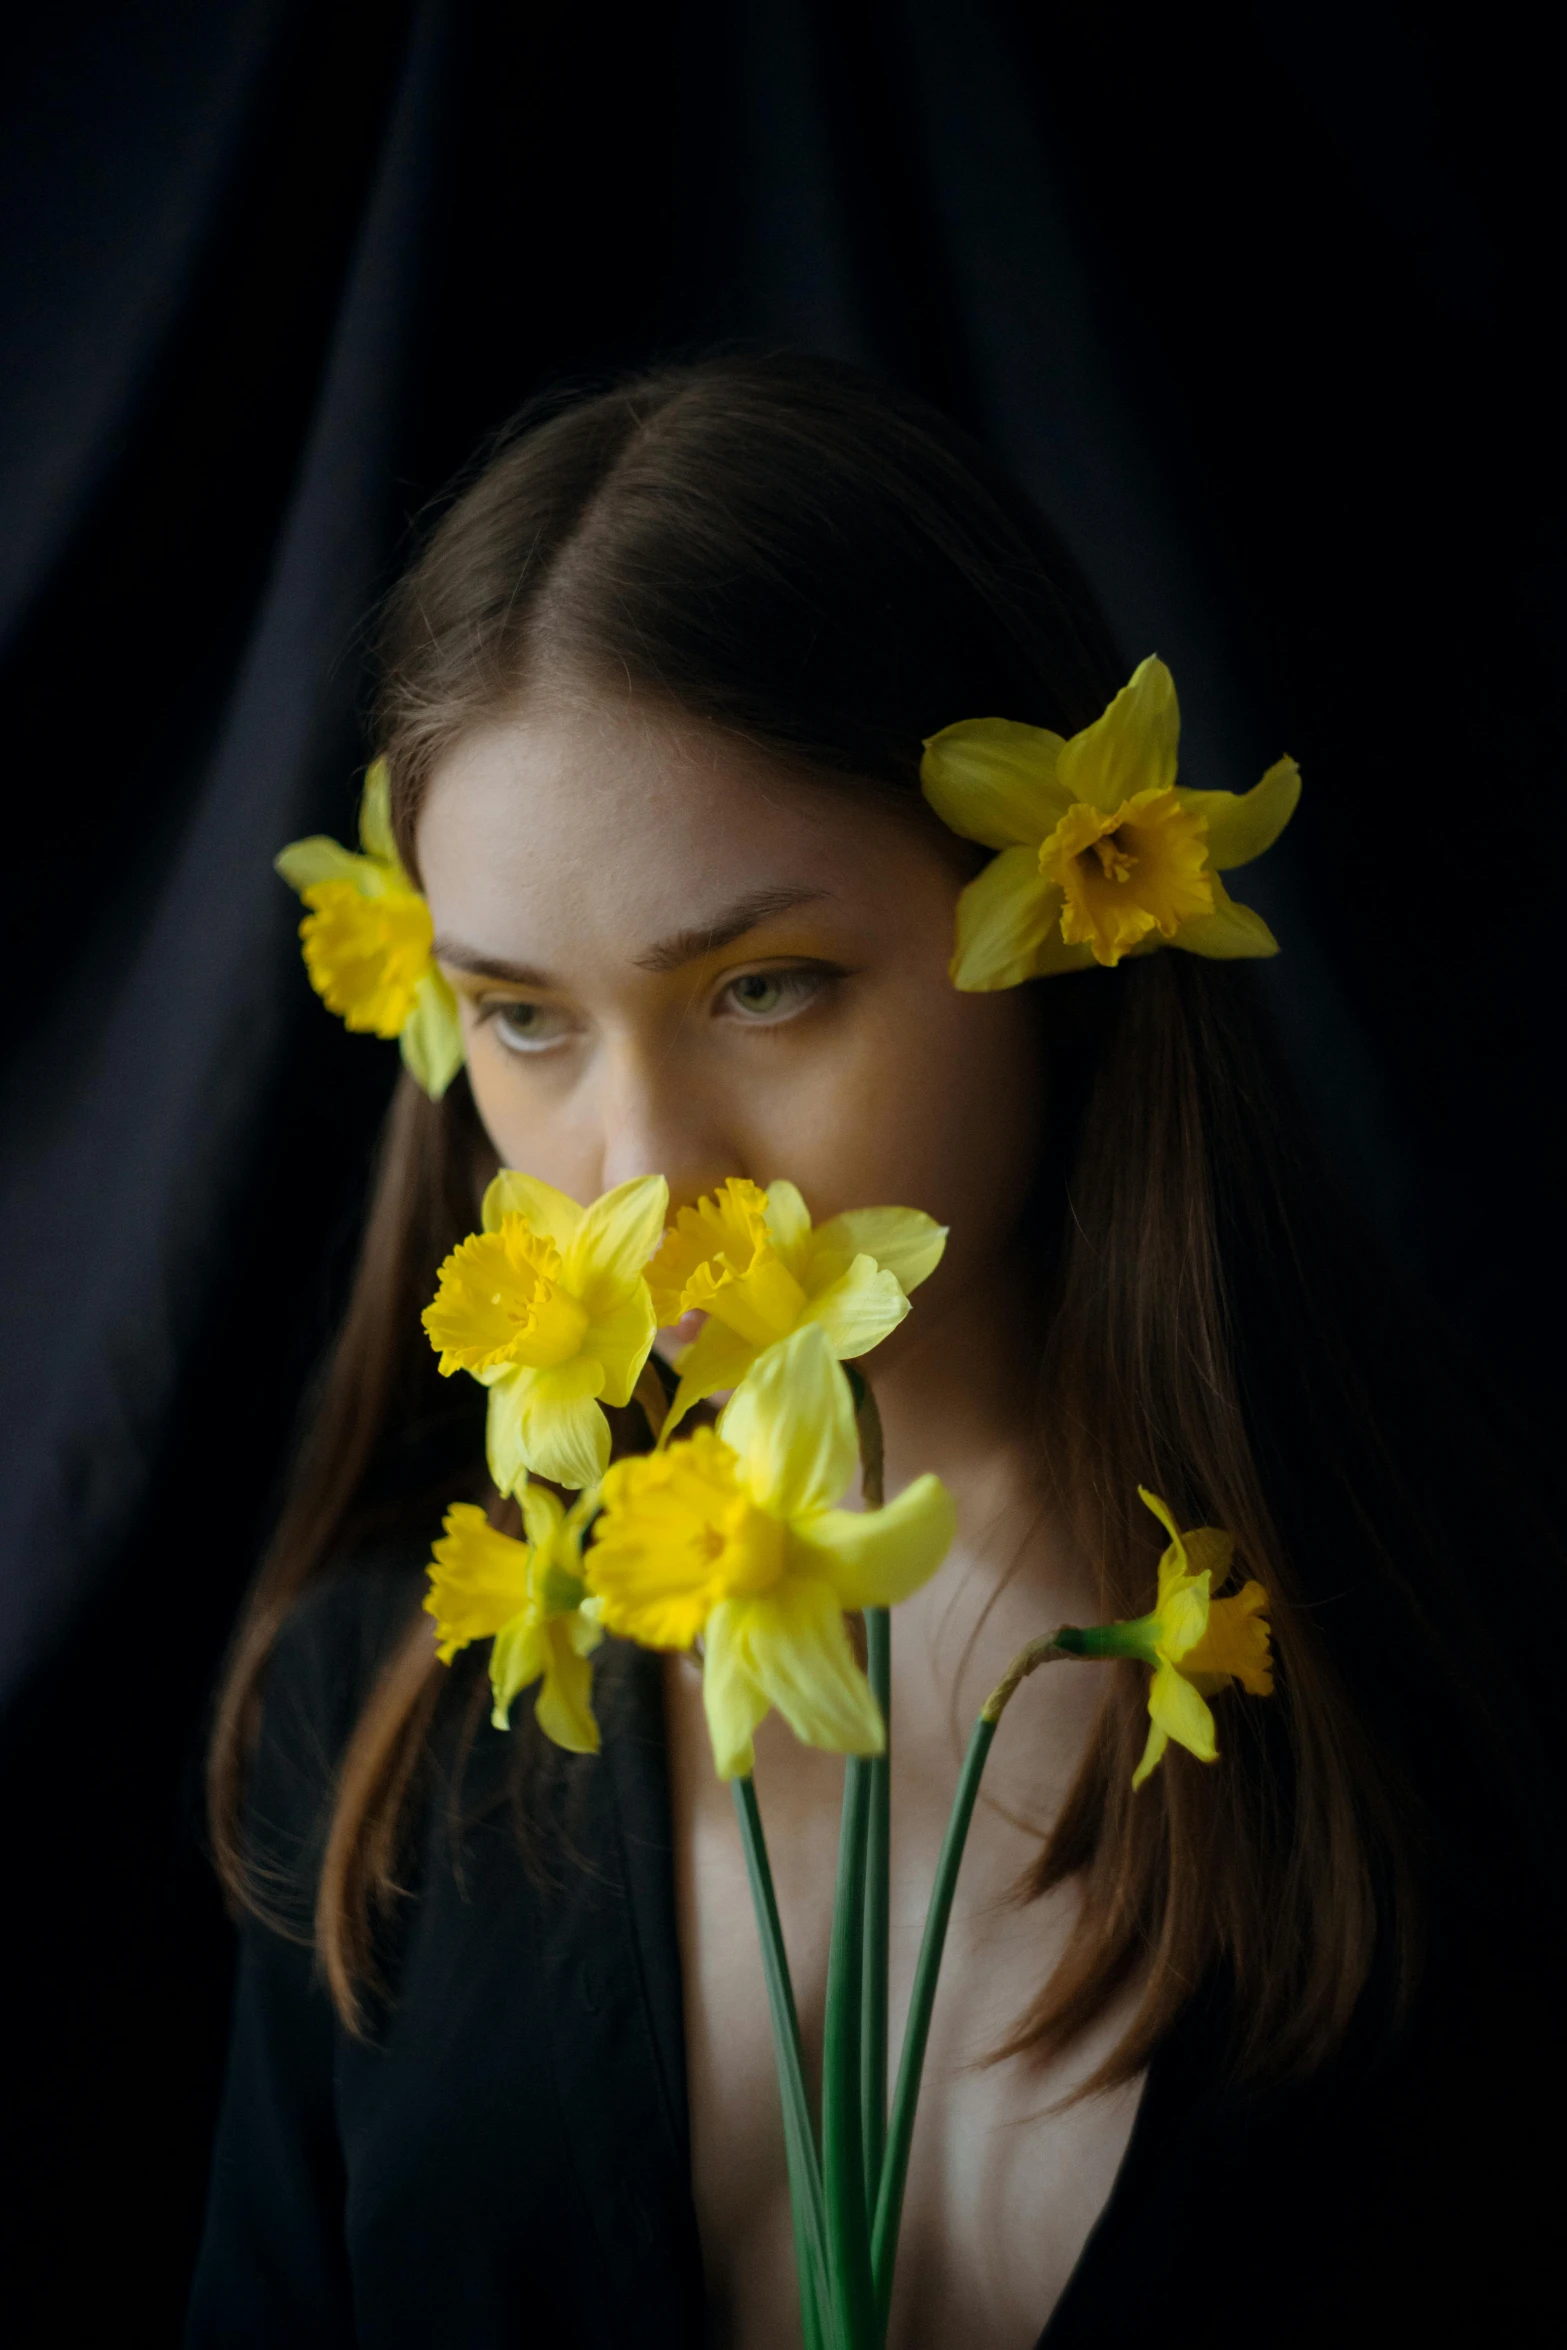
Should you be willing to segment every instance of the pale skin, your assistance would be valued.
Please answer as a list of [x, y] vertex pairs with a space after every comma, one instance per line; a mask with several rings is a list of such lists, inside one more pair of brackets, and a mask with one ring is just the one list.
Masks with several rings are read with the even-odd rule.
[[[1041, 1507], [1031, 1399], [1038, 1335], [1024, 1216], [1048, 1128], [1048, 986], [963, 996], [948, 981], [955, 900], [970, 867], [931, 817], [889, 810], [631, 694], [556, 678], [455, 749], [436, 771], [418, 828], [418, 857], [443, 967], [461, 999], [474, 1097], [498, 1155], [585, 1202], [635, 1175], [665, 1173], [675, 1207], [735, 1176], [796, 1181], [817, 1221], [854, 1205], [918, 1206], [951, 1227], [947, 1253], [903, 1327], [865, 1362], [885, 1421], [888, 1493], [933, 1468], [956, 1497], [959, 1539], [944, 1568], [894, 1616], [891, 2011], [897, 2047], [928, 1890], [968, 1722], [1018, 1646], [1061, 1622], [1094, 1620], [1093, 1582]], [[1002, 1723], [964, 1862], [916, 2132], [890, 2341], [900, 2350], [960, 2340], [967, 2350], [1029, 2350], [1054, 2306], [1113, 2183], [1135, 2115], [1139, 2083], [1059, 2109], [1115, 2042], [1115, 2016], [1063, 2056], [980, 2065], [1041, 1988], [1074, 1917], [1071, 1887], [1025, 1904], [1012, 1897], [1078, 1766], [1103, 1692], [1099, 1669], [1063, 1664], [1027, 1683]], [[773, 2062], [756, 1940], [730, 1792], [714, 1776], [695, 1661], [672, 1657], [666, 1676], [696, 2202], [715, 2346], [799, 2350], [792, 2245]], [[756, 1774], [808, 2049], [819, 2053], [842, 1768], [771, 1718], [756, 1737]]]

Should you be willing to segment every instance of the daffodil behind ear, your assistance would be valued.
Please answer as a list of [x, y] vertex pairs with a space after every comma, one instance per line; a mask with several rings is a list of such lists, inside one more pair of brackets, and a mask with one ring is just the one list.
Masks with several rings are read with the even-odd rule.
[[598, 1752], [599, 1733], [592, 1710], [590, 1657], [604, 1635], [589, 1607], [581, 1570], [581, 1537], [598, 1497], [589, 1491], [568, 1512], [554, 1494], [529, 1486], [521, 1497], [527, 1541], [521, 1542], [494, 1529], [477, 1506], [457, 1503], [445, 1515], [443, 1538], [435, 1544], [425, 1608], [436, 1620], [438, 1654], [445, 1663], [472, 1640], [491, 1637], [492, 1720], [497, 1728], [508, 1729], [514, 1698], [535, 1681], [542, 1683], [535, 1708], [539, 1726], [554, 1743], [574, 1753]]
[[1216, 960], [1268, 956], [1278, 947], [1261, 916], [1229, 899], [1219, 875], [1254, 860], [1278, 837], [1297, 805], [1301, 781], [1294, 760], [1282, 759], [1246, 794], [1190, 790], [1177, 781], [1179, 715], [1173, 679], [1164, 663], [1150, 657], [1094, 723], [1066, 741], [1052, 731], [994, 718], [960, 721], [927, 739], [921, 785], [932, 808], [950, 828], [999, 852], [960, 896], [951, 977], [962, 991], [996, 990], [1097, 963], [1109, 967], [1167, 944]]
[[663, 1229], [668, 1189], [662, 1176], [637, 1177], [585, 1207], [536, 1178], [509, 1169], [496, 1176], [484, 1196], [481, 1232], [466, 1239], [440, 1267], [439, 1289], [422, 1320], [446, 1376], [463, 1368], [489, 1388], [487, 1443], [491, 1475], [501, 1493], [519, 1492], [531, 1473], [577, 1491], [596, 1484], [610, 1461], [610, 1430], [602, 1407], [627, 1405], [649, 1353], [656, 1326], [644, 1271]]
[[763, 1354], [726, 1411], [722, 1436], [706, 1428], [657, 1454], [618, 1461], [609, 1471], [584, 1573], [607, 1628], [653, 1648], [685, 1649], [702, 1640], [705, 1704], [717, 1769], [723, 1779], [750, 1774], [756, 1725], [775, 1706], [804, 1743], [842, 1753], [877, 1754], [886, 1742], [881, 1713], [850, 1647], [844, 1614], [897, 1603], [927, 1580], [946, 1554], [955, 1528], [951, 1500], [937, 1478], [924, 1475], [881, 1510], [854, 1512], [836, 1506], [853, 1477], [858, 1451], [851, 1398], [824, 1329], [808, 1322]]
[[1053, 1644], [1065, 1654], [1091, 1658], [1130, 1657], [1153, 1667], [1147, 1707], [1152, 1727], [1132, 1784], [1139, 1788], [1158, 1765], [1172, 1739], [1206, 1763], [1218, 1759], [1215, 1724], [1207, 1699], [1237, 1680], [1253, 1695], [1269, 1695], [1273, 1688], [1266, 1592], [1260, 1581], [1250, 1580], [1233, 1597], [1213, 1599], [1211, 1590], [1229, 1577], [1234, 1540], [1219, 1528], [1200, 1528], [1183, 1534], [1164, 1501], [1141, 1486], [1139, 1495], [1172, 1537], [1159, 1563], [1155, 1611], [1144, 1618], [1056, 1633]]
[[438, 1100], [463, 1062], [464, 1050], [457, 1000], [433, 957], [433, 927], [427, 905], [402, 866], [391, 827], [387, 762], [378, 759], [368, 771], [360, 811], [361, 854], [353, 853], [325, 835], [290, 843], [275, 860], [276, 871], [299, 893], [307, 910], [300, 932], [307, 972], [318, 994], [351, 1030], [399, 1040], [404, 1062], [425, 1092]]
[[732, 1178], [712, 1194], [680, 1210], [648, 1270], [658, 1322], [670, 1326], [695, 1309], [709, 1316], [704, 1327], [678, 1359], [679, 1384], [662, 1435], [666, 1444], [683, 1415], [704, 1396], [737, 1386], [766, 1350], [809, 1323], [821, 1327], [839, 1360], [853, 1360], [874, 1348], [909, 1312], [909, 1293], [935, 1269], [945, 1247], [946, 1229], [918, 1210], [889, 1207], [846, 1211], [815, 1228], [798, 1188], [780, 1179], [763, 1189], [746, 1178]]

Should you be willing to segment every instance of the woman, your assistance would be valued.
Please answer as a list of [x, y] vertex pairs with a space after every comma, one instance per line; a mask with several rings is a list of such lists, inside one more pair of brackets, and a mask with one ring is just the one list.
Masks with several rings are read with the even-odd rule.
[[[446, 1503], [490, 1506], [479, 1388], [441, 1380], [418, 1321], [496, 1166], [520, 1168], [582, 1201], [656, 1171], [678, 1209], [737, 1177], [793, 1180], [817, 1218], [878, 1202], [924, 1209], [951, 1235], [909, 1318], [870, 1357], [893, 1491], [935, 1468], [958, 1505], [952, 1557], [896, 1618], [892, 1979], [895, 2031], [965, 1724], [1013, 1651], [1044, 1629], [1145, 1611], [1163, 1538], [1136, 1498], [1141, 1481], [1190, 1524], [1222, 1525], [1271, 1595], [1278, 1692], [1225, 1700], [1217, 1768], [1178, 1753], [1134, 1793], [1147, 1680], [1060, 1669], [1028, 1685], [1007, 1715], [967, 1853], [916, 2141], [890, 2339], [983, 2346], [1370, 2334], [1518, 2273], [1511, 2236], [1465, 2245], [1451, 2154], [1476, 2127], [1505, 2133], [1469, 2053], [1456, 2079], [1431, 2050], [1477, 2011], [1465, 1922], [1517, 1893], [1506, 1748], [1460, 1635], [1462, 1497], [1450, 1476], [1438, 1524], [1392, 1431], [1410, 1352], [1324, 1204], [1244, 965], [1171, 949], [1011, 986], [951, 984], [954, 913], [988, 853], [943, 824], [920, 792], [922, 744], [956, 722], [998, 716], [1073, 737], [1099, 719], [1127, 676], [1062, 550], [981, 456], [918, 406], [817, 361], [722, 360], [665, 372], [525, 421], [455, 501], [392, 603], [377, 727], [398, 857], [429, 903], [440, 975], [460, 1009], [464, 1070], [435, 1102], [406, 1076], [392, 1114], [358, 1281], [282, 1529], [239, 1642], [213, 1756], [217, 1850], [246, 1921], [233, 2053], [190, 2329], [192, 2343], [730, 2342], [755, 2350], [799, 2341], [783, 2146], [742, 1852], [707, 1746], [697, 1665], [611, 1646], [596, 1672], [603, 1755], [563, 1758], [520, 1707], [512, 1733], [488, 1723], [481, 1651], [435, 1661], [423, 1572]], [[819, 2050], [841, 1764], [767, 1721], [755, 1764], [809, 2048]], [[1499, 2138], [1482, 2167], [1524, 2227]], [[647, 1443], [636, 1407], [615, 1415], [618, 1443]]]

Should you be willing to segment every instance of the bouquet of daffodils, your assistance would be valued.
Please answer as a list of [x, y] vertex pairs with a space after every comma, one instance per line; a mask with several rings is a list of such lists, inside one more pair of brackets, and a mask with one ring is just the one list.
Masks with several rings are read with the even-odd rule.
[[[1028, 1672], [1054, 1658], [1136, 1658], [1151, 1667], [1149, 1738], [1136, 1780], [1152, 1772], [1172, 1737], [1209, 1762], [1217, 1754], [1209, 1697], [1233, 1678], [1258, 1694], [1271, 1688], [1265, 1592], [1255, 1581], [1223, 1599], [1232, 1546], [1215, 1528], [1182, 1533], [1157, 1496], [1142, 1495], [1169, 1532], [1154, 1612], [1138, 1621], [1053, 1630], [1017, 1656], [975, 1722], [937, 1867], [891, 2099], [887, 2031], [890, 1610], [937, 1571], [954, 1536], [952, 1499], [931, 1474], [884, 1500], [878, 1411], [868, 1381], [852, 1367], [910, 1312], [910, 1294], [938, 1264], [946, 1233], [927, 1216], [898, 1207], [857, 1210], [815, 1227], [795, 1186], [733, 1180], [667, 1225], [663, 1177], [626, 1183], [586, 1208], [535, 1178], [508, 1170], [488, 1188], [480, 1230], [449, 1256], [424, 1322], [446, 1373], [465, 1370], [488, 1387], [488, 1464], [498, 1492], [518, 1497], [526, 1539], [501, 1534], [473, 1504], [452, 1507], [433, 1557], [428, 1599], [442, 1659], [488, 1637], [496, 1725], [535, 1682], [538, 1725], [563, 1748], [597, 1752], [590, 1658], [607, 1635], [699, 1656], [716, 1769], [732, 1786], [749, 1871], [780, 2084], [806, 2350], [880, 2350], [885, 2334], [922, 2067], [955, 1885], [987, 1754], [1005, 1705]], [[803, 1742], [847, 1756], [819, 2115], [807, 2091], [796, 2010], [752, 1772], [754, 1730], [774, 1707]], [[672, 1400], [649, 1360], [655, 1333], [696, 1311], [708, 1317], [679, 1358]], [[612, 1462], [606, 1406], [642, 1405], [652, 1449]], [[675, 1432], [698, 1401], [728, 1393], [715, 1425]], [[863, 1619], [863, 1668], [849, 1619]]]

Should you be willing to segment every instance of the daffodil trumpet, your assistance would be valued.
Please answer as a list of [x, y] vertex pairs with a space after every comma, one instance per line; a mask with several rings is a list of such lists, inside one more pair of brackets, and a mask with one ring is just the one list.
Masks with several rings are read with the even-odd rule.
[[491, 1476], [501, 1494], [519, 1493], [532, 1475], [578, 1491], [597, 1484], [609, 1466], [611, 1439], [604, 1408], [629, 1404], [649, 1357], [656, 1326], [644, 1272], [664, 1226], [668, 1186], [659, 1174], [632, 1179], [585, 1207], [536, 1177], [503, 1169], [484, 1193], [481, 1231], [468, 1237], [440, 1266], [437, 1293], [422, 1319], [445, 1376], [463, 1369], [488, 1388], [487, 1449]]
[[943, 729], [925, 743], [920, 780], [928, 804], [953, 831], [999, 852], [960, 896], [951, 977], [961, 991], [990, 991], [1097, 964], [1106, 968], [1166, 946], [1215, 959], [1267, 957], [1279, 948], [1262, 916], [1230, 899], [1220, 875], [1251, 862], [1274, 843], [1295, 810], [1301, 787], [1295, 761], [1281, 758], [1247, 794], [1191, 789], [1177, 778], [1179, 713], [1173, 678], [1163, 661], [1149, 657], [1096, 721], [1068, 740], [1047, 729], [998, 718], [964, 720]]
[[428, 907], [400, 861], [391, 827], [388, 765], [380, 758], [367, 771], [359, 815], [360, 852], [356, 854], [324, 834], [289, 843], [275, 859], [275, 870], [298, 892], [307, 910], [299, 929], [307, 972], [315, 990], [351, 1031], [398, 1039], [404, 1064], [431, 1099], [441, 1098], [464, 1060], [464, 1048], [458, 1003], [433, 956], [433, 927]]

